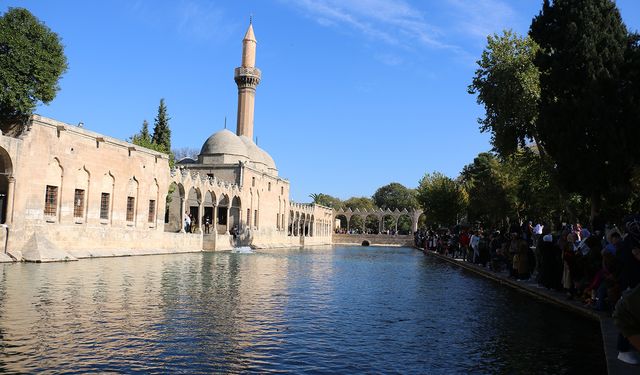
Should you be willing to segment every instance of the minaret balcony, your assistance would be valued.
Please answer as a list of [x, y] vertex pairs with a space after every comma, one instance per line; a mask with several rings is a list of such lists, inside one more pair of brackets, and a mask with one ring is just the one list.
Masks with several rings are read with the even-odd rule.
[[259, 81], [261, 77], [261, 72], [258, 68], [252, 67], [236, 67], [234, 73], [234, 77], [236, 80], [249, 78], [256, 79]]

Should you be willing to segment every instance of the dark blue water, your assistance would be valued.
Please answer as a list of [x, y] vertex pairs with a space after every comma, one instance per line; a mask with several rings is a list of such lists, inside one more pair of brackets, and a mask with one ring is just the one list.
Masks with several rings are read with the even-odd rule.
[[277, 250], [252, 254], [209, 253], [83, 260], [71, 263], [43, 264], [13, 264], [0, 266], [0, 372], [78, 373], [95, 372], [132, 373], [390, 373], [461, 374], [606, 374], [600, 333], [597, 324], [539, 302], [410, 249], [337, 247], [305, 250]]

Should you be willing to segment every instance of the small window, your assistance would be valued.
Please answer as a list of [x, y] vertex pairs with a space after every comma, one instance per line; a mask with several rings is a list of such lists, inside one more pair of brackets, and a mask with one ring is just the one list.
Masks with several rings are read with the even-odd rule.
[[110, 198], [110, 194], [108, 193], [101, 193], [101, 198], [100, 215], [100, 219], [107, 220], [109, 219], [109, 212]]
[[271, 191], [271, 182], [268, 182], [268, 191]]
[[258, 227], [258, 210], [255, 210], [254, 213], [254, 225], [257, 229]]
[[134, 216], [135, 198], [133, 197], [127, 197], [126, 222], [127, 221], [131, 222], [134, 221]]
[[74, 198], [74, 218], [83, 218], [84, 216], [84, 206], [85, 194], [85, 190], [79, 189], [75, 189]]
[[280, 215], [278, 212], [276, 215], [276, 229], [279, 230], [280, 230]]
[[281, 187], [281, 195], [285, 194], [284, 193], [284, 187]]
[[58, 186], [53, 186], [47, 185], [46, 188], [45, 204], [44, 213], [47, 216], [56, 216], [57, 212], [57, 208]]
[[255, 187], [255, 177], [252, 177], [252, 187]]
[[149, 200], [148, 223], [152, 223], [155, 221], [156, 201], [154, 200]]
[[251, 225], [250, 218], [252, 217], [250, 216], [251, 210], [249, 209], [247, 209], [247, 213], [246, 218], [247, 226], [250, 227]]

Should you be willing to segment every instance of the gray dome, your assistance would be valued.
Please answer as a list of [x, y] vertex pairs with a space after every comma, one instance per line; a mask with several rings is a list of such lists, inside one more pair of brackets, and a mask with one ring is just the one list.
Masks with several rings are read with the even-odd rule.
[[246, 146], [248, 150], [250, 160], [251, 160], [257, 163], [265, 165], [269, 169], [277, 169], [274, 161], [270, 155], [265, 151], [256, 145], [252, 140], [245, 136], [240, 136], [240, 138]]
[[245, 144], [233, 133], [226, 129], [217, 132], [210, 136], [203, 145], [200, 154], [205, 155], [223, 154], [243, 156], [249, 158], [249, 153]]
[[243, 142], [247, 149], [248, 155], [250, 160], [256, 163], [262, 164], [266, 166], [266, 162], [260, 148], [252, 141], [248, 137], [244, 136], [239, 136], [240, 140]]
[[265, 150], [261, 149], [259, 149], [263, 155], [263, 160], [264, 158], [265, 163], [269, 169], [277, 169], [275, 163], [273, 159]]

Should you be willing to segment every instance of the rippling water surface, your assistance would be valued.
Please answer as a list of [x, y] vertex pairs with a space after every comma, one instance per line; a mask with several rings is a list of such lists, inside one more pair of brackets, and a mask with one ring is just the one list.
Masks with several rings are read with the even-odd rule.
[[83, 260], [71, 263], [41, 264], [10, 264], [0, 266], [0, 372], [78, 373], [95, 372], [134, 373], [263, 373], [267, 372], [320, 373], [535, 374], [606, 374], [598, 325], [539, 302], [410, 249], [386, 248], [335, 247], [320, 249], [267, 251], [253, 254], [208, 253]]

